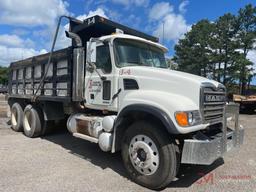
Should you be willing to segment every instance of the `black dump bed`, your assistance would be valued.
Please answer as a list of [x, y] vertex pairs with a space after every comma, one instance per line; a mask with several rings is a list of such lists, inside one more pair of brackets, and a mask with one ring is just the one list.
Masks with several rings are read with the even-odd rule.
[[[81, 74], [75, 74], [76, 69], [81, 68], [73, 64], [73, 57], [74, 43], [71, 47], [53, 52], [53, 56], [45, 79], [39, 89], [38, 88], [40, 82], [46, 71], [46, 65], [49, 58], [49, 53], [33, 57], [23, 60], [11, 63], [10, 67], [8, 91], [9, 97], [20, 98], [26, 98], [30, 99], [37, 95], [38, 100], [68, 101], [77, 100], [73, 98], [75, 94], [77, 87], [81, 85], [76, 85], [77, 80], [72, 81]], [[99, 16], [95, 16], [84, 20], [81, 24], [74, 21], [70, 21], [70, 31], [71, 31], [79, 35], [82, 39], [84, 48], [86, 48], [86, 42], [92, 37], [99, 37], [104, 35], [108, 35], [114, 33], [118, 29], [122, 30], [125, 34], [129, 34], [157, 42], [158, 38], [146, 34], [109, 20]], [[83, 62], [86, 61], [84, 57]], [[83, 66], [82, 69], [86, 69]]]
[[[71, 96], [72, 68], [72, 48], [70, 47], [65, 49], [60, 50], [53, 53], [52, 61], [43, 84], [36, 94], [40, 99], [53, 100], [57, 98], [61, 100], [71, 100]], [[41, 79], [45, 73], [46, 67], [47, 62], [49, 57], [49, 53], [29, 58], [24, 60], [11, 63], [10, 67], [9, 86], [9, 97], [27, 98], [31, 98], [35, 94]]]
[[70, 22], [70, 31], [71, 31], [79, 35], [83, 41], [84, 42], [88, 41], [91, 37], [100, 37], [105, 35], [109, 35], [116, 32], [116, 28], [121, 30], [126, 34], [127, 34], [140, 37], [154, 42], [158, 42], [159, 40], [158, 38], [147, 34], [128, 27], [112, 21], [108, 19], [104, 18], [100, 16], [94, 16], [83, 21], [83, 23], [77, 23], [73, 21]]

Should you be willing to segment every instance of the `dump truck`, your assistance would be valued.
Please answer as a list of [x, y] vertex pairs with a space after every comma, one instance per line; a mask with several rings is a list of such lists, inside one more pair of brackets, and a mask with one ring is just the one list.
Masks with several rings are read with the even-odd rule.
[[240, 112], [246, 113], [250, 113], [251, 114], [255, 112], [256, 106], [256, 95], [240, 95], [234, 94], [233, 97], [233, 102], [234, 102], [240, 105]]
[[[63, 16], [59, 20], [53, 42], [51, 52], [11, 63], [8, 90], [8, 103], [11, 109], [11, 122], [13, 130], [23, 132], [25, 136], [32, 138], [45, 135], [59, 122], [65, 120], [69, 131], [75, 137], [97, 144], [102, 151], [113, 153], [120, 151], [124, 165], [131, 180], [150, 189], [160, 189], [166, 187], [176, 176], [179, 170], [180, 164], [192, 164], [209, 165], [229, 151], [240, 146], [243, 142], [244, 131], [239, 125], [238, 121], [239, 107], [234, 104], [226, 104], [226, 89], [221, 83], [198, 76], [168, 69], [165, 58], [167, 48], [159, 43], [157, 38], [100, 16], [94, 16], [81, 21], [71, 17]], [[54, 52], [55, 43], [62, 18], [69, 20], [69, 29], [66, 33], [67, 38], [72, 38], [72, 46]], [[229, 125], [227, 118], [234, 123]], [[227, 116], [228, 112], [232, 116]]]

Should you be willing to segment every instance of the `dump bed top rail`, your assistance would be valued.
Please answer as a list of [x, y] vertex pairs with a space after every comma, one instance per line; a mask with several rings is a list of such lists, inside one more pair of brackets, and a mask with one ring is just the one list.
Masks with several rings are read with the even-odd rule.
[[[37, 56], [29, 57], [29, 58], [17, 61], [11, 63], [10, 66], [11, 69], [22, 68], [33, 63], [37, 62], [38, 63], [42, 63], [40, 62], [46, 63], [49, 57], [49, 53], [45, 53], [47, 54], [42, 54]], [[63, 49], [55, 51], [54, 50], [53, 56], [53, 60], [56, 61], [61, 59], [67, 56], [67, 52], [71, 53], [71, 47], [70, 47]]]
[[91, 37], [100, 37], [105, 35], [109, 35], [115, 32], [116, 32], [116, 28], [121, 30], [126, 34], [127, 34], [140, 37], [154, 42], [158, 42], [159, 40], [158, 38], [144, 33], [133, 29], [128, 27], [112, 21], [100, 16], [96, 15], [97, 16], [94, 16], [84, 20], [82, 24], [78, 23], [74, 21], [70, 21], [70, 30], [80, 36], [84, 42], [88, 41]]

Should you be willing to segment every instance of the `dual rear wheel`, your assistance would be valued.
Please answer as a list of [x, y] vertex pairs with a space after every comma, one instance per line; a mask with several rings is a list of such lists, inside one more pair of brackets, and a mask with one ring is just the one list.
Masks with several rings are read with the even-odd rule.
[[29, 105], [27, 105], [24, 110], [24, 115], [23, 124], [24, 134], [28, 137], [36, 137], [40, 135], [42, 130], [43, 119], [42, 117], [41, 110], [35, 106]]
[[25, 107], [24, 110], [22, 105], [18, 103], [14, 103], [11, 108], [11, 126], [13, 130], [19, 132], [23, 131], [26, 136], [31, 138], [39, 136], [42, 132], [43, 126], [43, 116], [41, 111], [39, 107], [31, 105], [30, 104]]
[[11, 125], [13, 126], [11, 126], [13, 130], [19, 132], [23, 130], [23, 107], [18, 103], [14, 103], [11, 107]]

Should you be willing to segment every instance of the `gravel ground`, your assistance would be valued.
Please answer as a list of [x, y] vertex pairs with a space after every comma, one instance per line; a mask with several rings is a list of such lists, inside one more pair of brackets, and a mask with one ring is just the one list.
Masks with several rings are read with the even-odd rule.
[[[121, 160], [120, 153], [113, 154], [102, 152], [97, 145], [72, 137], [66, 130], [61, 130], [48, 136], [39, 138], [31, 139], [26, 137], [21, 133], [17, 133], [11, 130], [7, 124], [8, 118], [0, 118], [0, 191], [30, 192], [39, 191], [43, 192], [50, 191], [54, 192], [59, 191], [81, 191], [85, 192], [100, 191], [150, 191], [130, 181], [127, 177]], [[224, 159], [220, 159], [210, 166], [182, 166], [181, 171], [181, 175], [163, 191], [197, 191], [242, 192], [251, 192], [256, 191], [256, 115], [240, 115], [240, 123], [245, 127], [245, 138], [244, 145], [238, 150], [233, 151], [227, 154]], [[0, 107], [5, 107], [2, 102]]]

